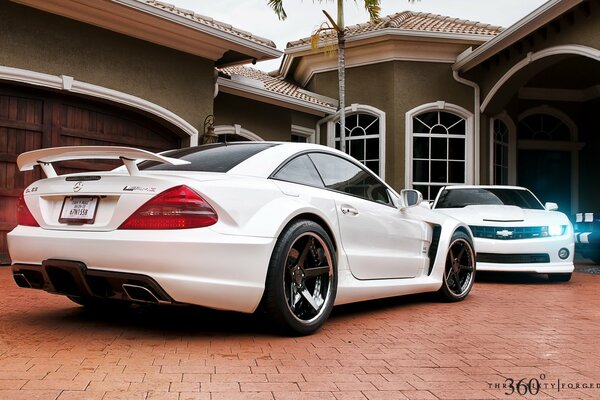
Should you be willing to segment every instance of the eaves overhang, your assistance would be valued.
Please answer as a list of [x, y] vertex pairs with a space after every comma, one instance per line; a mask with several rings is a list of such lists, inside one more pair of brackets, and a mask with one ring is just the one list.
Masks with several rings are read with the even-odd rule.
[[219, 77], [217, 81], [219, 92], [226, 93], [274, 105], [307, 113], [314, 115], [323, 116], [334, 114], [336, 111], [336, 107], [319, 104], [278, 93], [273, 92], [263, 88], [247, 84], [222, 77]]
[[273, 59], [280, 57], [282, 53], [272, 41], [254, 36], [248, 33], [229, 26], [230, 29], [222, 29], [227, 24], [204, 23], [189, 17], [180, 9], [181, 15], [139, 0], [11, 0], [18, 3], [95, 26], [211, 60], [219, 67]]
[[[494, 35], [471, 34], [461, 33], [438, 32], [426, 31], [418, 31], [406, 29], [390, 28], [386, 28], [373, 31], [363, 32], [346, 37], [346, 48], [350, 48], [377, 42], [382, 42], [387, 40], [404, 41], [418, 41], [434, 43], [462, 43], [466, 45], [480, 45], [494, 38]], [[300, 57], [324, 52], [323, 46], [313, 50], [310, 43], [300, 45], [296, 45], [285, 49], [283, 58], [280, 69], [281, 76], [287, 77], [291, 70], [295, 60]]]
[[550, 0], [508, 28], [486, 43], [471, 51], [461, 55], [453, 66], [453, 70], [461, 72], [465, 72], [471, 69], [527, 36], [546, 24], [550, 22], [575, 6], [583, 2], [585, 0]]

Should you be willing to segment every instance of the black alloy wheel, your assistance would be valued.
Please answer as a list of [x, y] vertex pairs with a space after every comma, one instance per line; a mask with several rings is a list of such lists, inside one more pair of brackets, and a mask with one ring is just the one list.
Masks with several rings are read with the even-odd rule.
[[453, 234], [448, 250], [445, 263], [445, 267], [442, 286], [440, 292], [445, 300], [453, 302], [463, 300], [469, 293], [474, 283], [476, 268], [476, 258], [471, 239], [467, 234], [461, 231], [457, 231]]
[[264, 300], [266, 308], [274, 322], [287, 333], [298, 335], [310, 334], [319, 329], [328, 317], [332, 309], [337, 290], [337, 273], [335, 252], [330, 237], [323, 228], [314, 222], [302, 220], [293, 223], [284, 231], [278, 240], [272, 256], [267, 277]]

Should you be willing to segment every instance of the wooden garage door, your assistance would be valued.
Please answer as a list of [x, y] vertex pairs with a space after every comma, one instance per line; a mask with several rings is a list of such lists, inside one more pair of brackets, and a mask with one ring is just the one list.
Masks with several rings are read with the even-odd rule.
[[[30, 172], [19, 172], [16, 163], [16, 158], [20, 153], [35, 149], [57, 146], [84, 145], [116, 145], [137, 147], [153, 151], [159, 151], [181, 147], [181, 140], [173, 133], [155, 121], [131, 111], [86, 100], [14, 86], [0, 85], [0, 261], [8, 263], [6, 235], [16, 224], [16, 207], [18, 199], [24, 188], [34, 181], [42, 177], [41, 171], [37, 168]], [[57, 168], [59, 173], [77, 172], [112, 168], [115, 164], [104, 162], [86, 162], [65, 162]]]

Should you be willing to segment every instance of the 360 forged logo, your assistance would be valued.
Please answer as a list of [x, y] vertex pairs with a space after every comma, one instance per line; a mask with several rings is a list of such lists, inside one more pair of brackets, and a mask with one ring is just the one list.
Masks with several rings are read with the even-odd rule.
[[527, 378], [512, 378], [508, 377], [501, 383], [488, 383], [488, 389], [503, 389], [506, 396], [516, 395], [514, 396], [525, 396], [529, 395], [536, 396], [542, 391], [549, 392], [547, 391], [560, 392], [566, 390], [600, 390], [600, 382], [578, 382], [564, 381], [559, 378], [552, 380], [547, 379], [546, 374], [540, 374], [539, 377]]

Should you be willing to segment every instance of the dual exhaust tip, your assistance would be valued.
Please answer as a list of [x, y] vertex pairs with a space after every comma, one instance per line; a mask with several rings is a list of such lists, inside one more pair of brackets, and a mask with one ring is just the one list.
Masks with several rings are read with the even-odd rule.
[[[170, 303], [165, 301], [161, 300], [149, 289], [143, 286], [132, 284], [126, 283], [122, 285], [123, 291], [130, 300], [138, 302], [152, 303], [156, 304], [165, 303]], [[32, 288], [33, 286], [24, 274], [20, 273], [14, 273], [13, 277], [16, 283], [19, 287], [26, 288]]]

